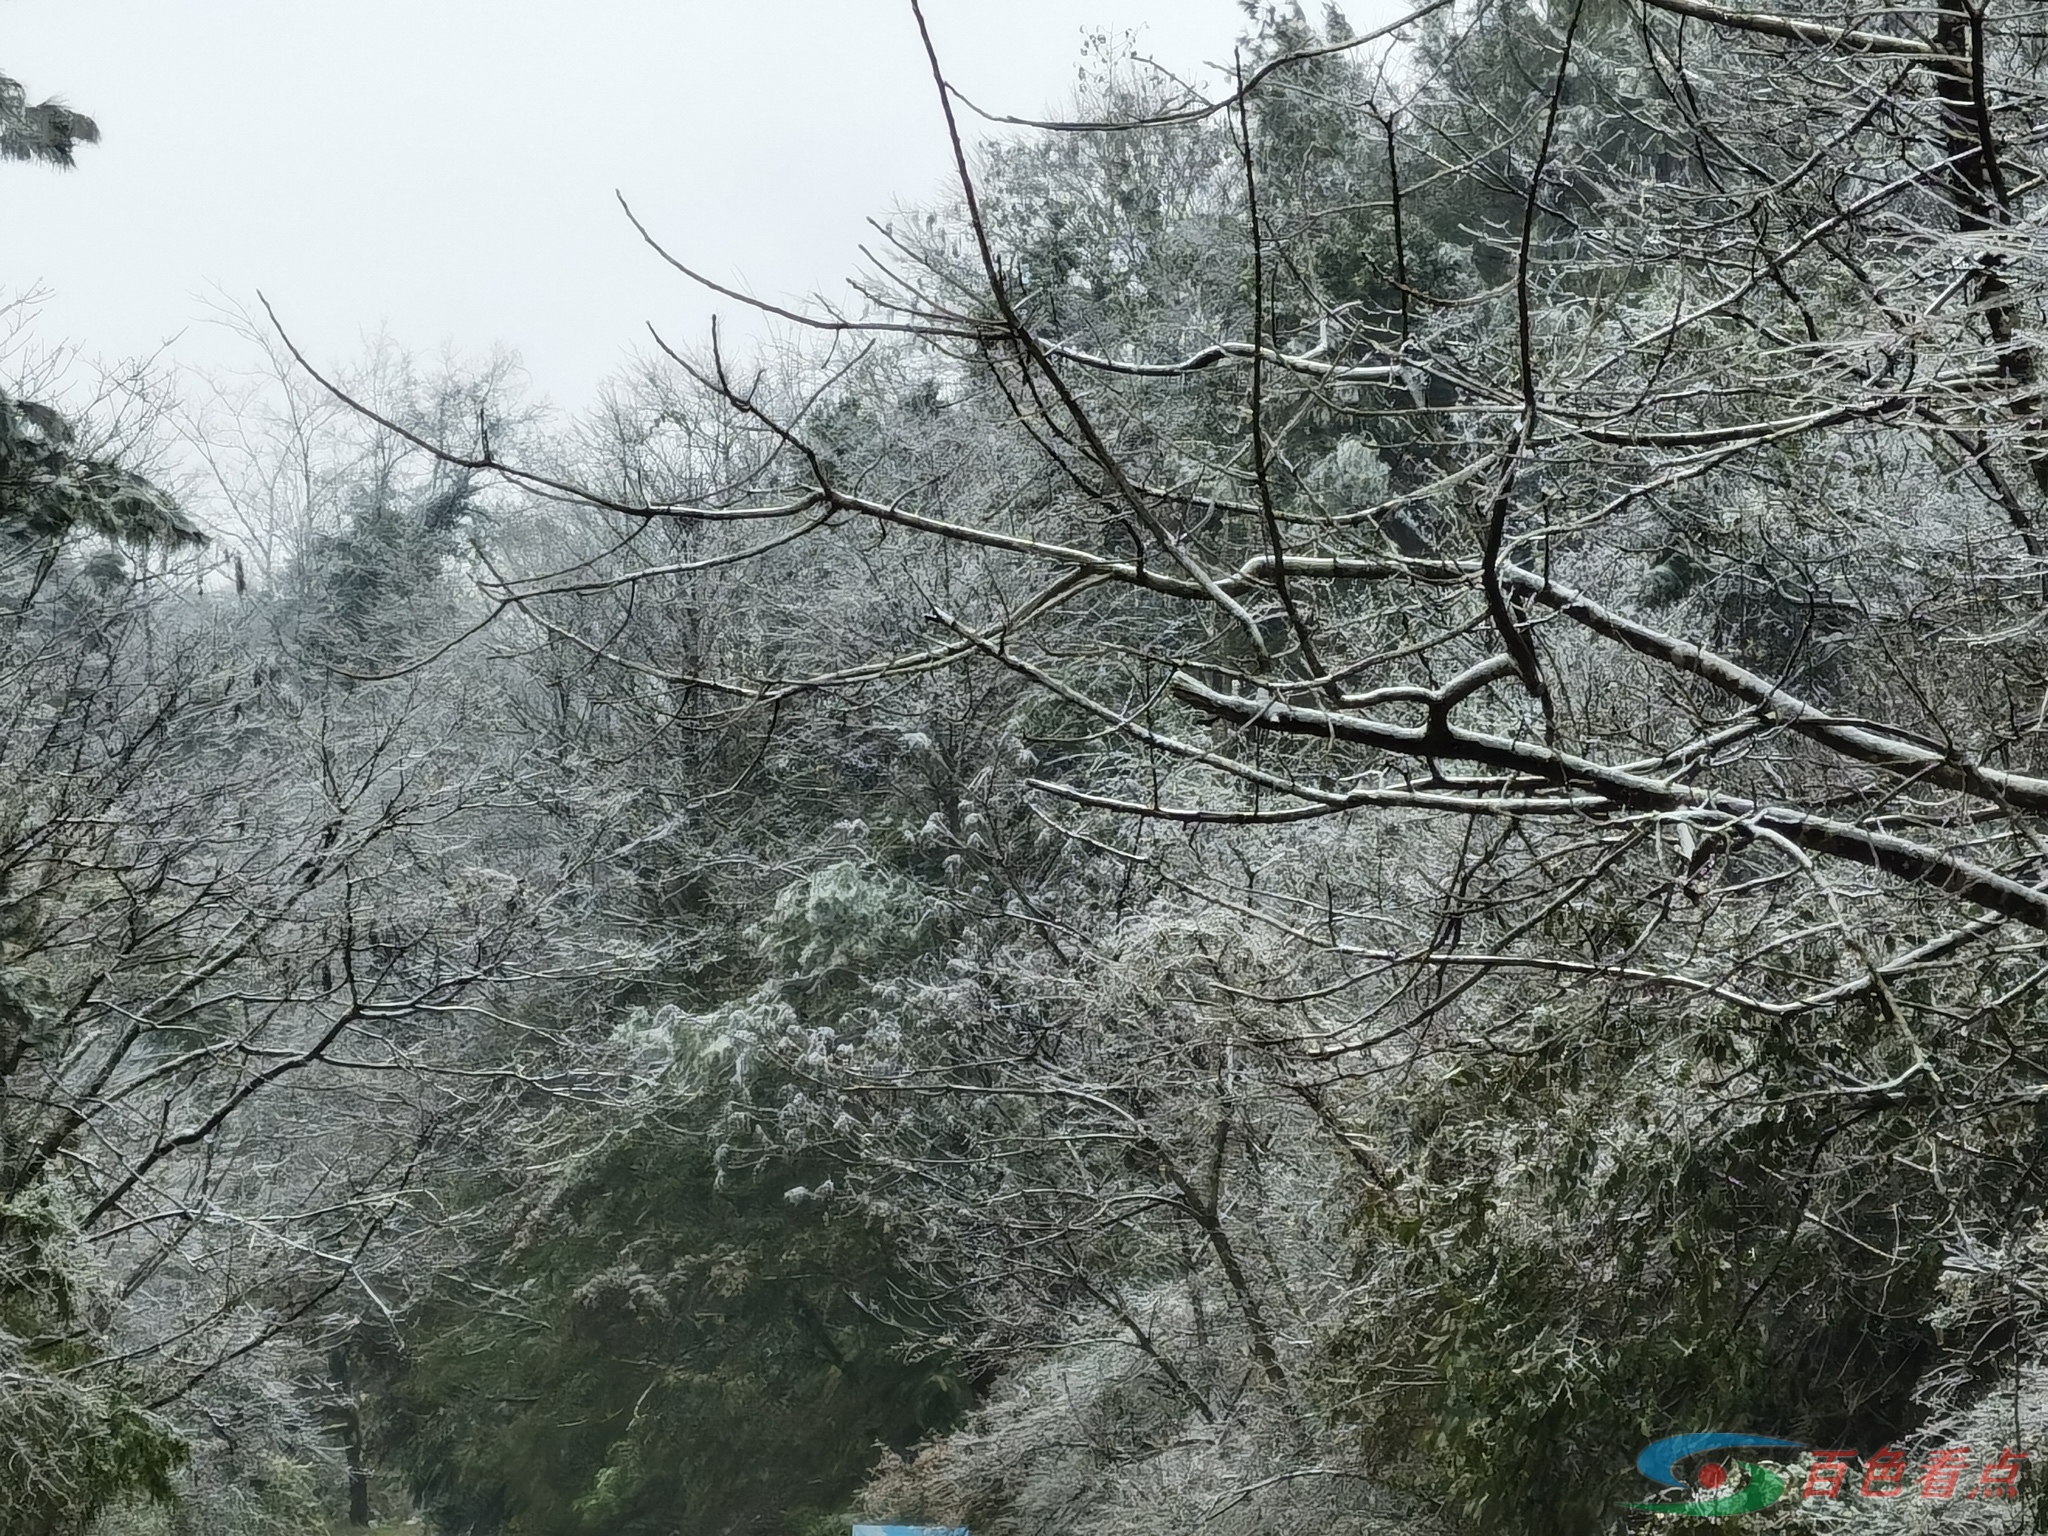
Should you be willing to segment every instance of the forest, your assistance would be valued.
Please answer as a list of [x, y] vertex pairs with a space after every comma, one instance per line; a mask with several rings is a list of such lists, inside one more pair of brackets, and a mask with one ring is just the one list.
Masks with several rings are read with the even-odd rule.
[[[1636, 1457], [1659, 1438], [1702, 1430], [1777, 1440], [1733, 1475], [1789, 1496], [1698, 1529], [2006, 1532], [2048, 1520], [2028, 1454], [2048, 1404], [2048, 752], [2048, 9], [2018, 0], [1431, 0], [1364, 34], [1337, 11], [1248, 3], [1232, 89], [1207, 95], [1110, 44], [1088, 54], [1066, 118], [993, 122], [953, 86], [917, 12], [955, 191], [879, 221], [846, 305], [762, 306], [639, 230], [676, 279], [771, 312], [776, 345], [664, 336], [582, 416], [534, 405], [503, 357], [429, 365], [386, 348], [339, 368], [301, 353], [287, 314], [250, 313], [265, 379], [59, 381], [20, 304], [0, 348], [0, 1536], [326, 1536], [369, 1525], [454, 1536], [843, 1536], [852, 1520], [968, 1527], [978, 1536], [1572, 1536], [1685, 1528]], [[0, 177], [91, 173], [92, 117], [1, 83]], [[1814, 1496], [1827, 1455], [1855, 1458], [1846, 1494]]]

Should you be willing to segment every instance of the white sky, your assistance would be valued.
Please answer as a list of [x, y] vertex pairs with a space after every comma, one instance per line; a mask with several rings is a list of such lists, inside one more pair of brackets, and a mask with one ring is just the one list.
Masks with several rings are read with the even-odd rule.
[[[379, 328], [410, 350], [482, 352], [500, 341], [521, 354], [537, 392], [578, 407], [655, 322], [675, 341], [699, 340], [711, 313], [737, 309], [696, 290], [640, 243], [612, 200], [616, 186], [679, 258], [773, 300], [836, 286], [856, 268], [867, 217], [932, 194], [948, 172], [947, 148], [907, 0], [90, 0], [0, 0], [0, 67], [38, 99], [54, 93], [99, 120], [104, 137], [71, 173], [0, 165], [0, 293], [49, 289], [33, 333], [107, 359], [145, 354], [169, 341], [171, 358], [204, 368], [246, 362], [245, 345], [207, 319], [210, 304], [265, 293], [316, 359], [349, 359]], [[1136, 30], [1139, 49], [1184, 72], [1228, 57], [1245, 20], [1234, 0], [928, 0], [934, 34], [959, 87], [991, 109], [1036, 114], [1068, 91], [1087, 29]], [[1351, 19], [1362, 26], [1390, 6], [1355, 2]]]

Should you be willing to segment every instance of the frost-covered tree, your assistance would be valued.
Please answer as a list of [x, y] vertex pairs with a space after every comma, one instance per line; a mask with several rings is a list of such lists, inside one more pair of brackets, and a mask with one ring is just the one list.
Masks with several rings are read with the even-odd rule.
[[[2016, 1382], [2038, 1346], [2043, 820], [2040, 522], [2048, 502], [2048, 422], [2039, 386], [2041, 43], [2021, 6], [1487, 3], [1416, 12], [1396, 53], [1280, 13], [1247, 49], [1240, 88], [1204, 101], [1175, 83], [1112, 78], [1043, 144], [973, 155], [933, 57], [962, 172], [954, 204], [893, 223], [862, 314], [814, 316], [824, 352], [811, 376], [765, 380], [719, 356], [679, 356], [676, 411], [584, 479], [603, 553], [507, 588], [565, 649], [668, 695], [826, 796], [845, 792], [862, 742], [904, 782], [912, 705], [955, 728], [931, 817], [858, 832], [864, 866], [917, 882], [948, 911], [923, 947], [813, 1008], [783, 980], [793, 1094], [776, 1124], [841, 1146], [856, 1196], [925, 1246], [987, 1260], [963, 1285], [984, 1346], [1028, 1395], [1067, 1350], [1081, 1420], [1143, 1388], [1090, 1455], [1144, 1464], [1232, 1443], [1186, 1482], [1236, 1511], [1255, 1487], [1369, 1485], [1317, 1507], [1361, 1529], [1394, 1512], [1484, 1528], [1578, 1531], [1616, 1520], [1634, 1447], [1671, 1425], [1726, 1421], [1873, 1449]], [[977, 1525], [1028, 1527], [1049, 1506], [995, 1477], [929, 1484], [932, 1511], [971, 1493]], [[1054, 1462], [1079, 1419], [1012, 1396], [973, 1435], [1040, 1434]], [[645, 600], [659, 590], [694, 604], [687, 629]]]
[[37, 162], [64, 168], [72, 167], [77, 144], [99, 142], [99, 130], [95, 120], [54, 98], [32, 105], [23, 86], [15, 80], [0, 74], [0, 159]]

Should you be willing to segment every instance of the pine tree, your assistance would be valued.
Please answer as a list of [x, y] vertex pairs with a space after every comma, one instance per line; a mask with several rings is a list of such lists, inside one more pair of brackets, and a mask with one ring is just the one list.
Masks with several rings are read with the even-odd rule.
[[31, 106], [20, 82], [0, 74], [0, 159], [38, 162], [68, 169], [74, 165], [74, 148], [81, 143], [98, 143], [100, 134], [95, 120], [53, 98]]

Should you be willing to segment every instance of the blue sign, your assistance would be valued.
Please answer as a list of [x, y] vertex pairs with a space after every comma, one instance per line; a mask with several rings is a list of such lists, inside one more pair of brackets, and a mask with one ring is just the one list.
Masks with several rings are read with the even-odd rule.
[[970, 1536], [969, 1528], [907, 1525], [863, 1525], [857, 1524], [852, 1527], [852, 1536]]

